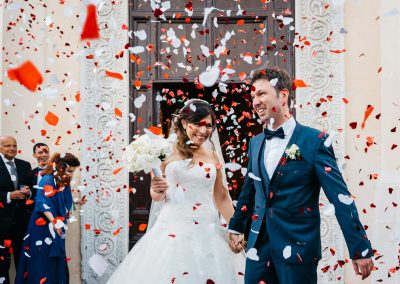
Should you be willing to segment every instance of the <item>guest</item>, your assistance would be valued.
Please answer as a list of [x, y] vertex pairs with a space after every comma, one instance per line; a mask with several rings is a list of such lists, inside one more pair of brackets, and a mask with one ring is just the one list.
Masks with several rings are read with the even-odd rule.
[[[73, 204], [73, 200], [71, 192], [70, 184], [74, 171], [80, 164], [79, 160], [73, 155], [68, 153], [62, 155], [55, 153], [42, 173], [42, 177], [38, 188], [35, 207], [31, 217], [21, 253], [21, 259], [17, 270], [16, 283], [41, 283], [45, 277], [47, 283], [54, 283], [63, 284], [68, 283], [68, 269], [66, 260], [65, 239], [65, 235], [67, 228], [67, 219]], [[83, 198], [78, 204], [83, 204], [86, 202]]]
[[[36, 143], [33, 148], [33, 155], [36, 160], [37, 160], [38, 166], [32, 170], [33, 182], [34, 185], [38, 185], [42, 177], [41, 173], [44, 169], [49, 159], [50, 155], [49, 148], [46, 144], [42, 143]], [[36, 195], [36, 191], [35, 189], [33, 194], [32, 192], [32, 195]]]
[[9, 273], [11, 254], [14, 255], [15, 266], [18, 267], [20, 253], [23, 239], [25, 235], [26, 228], [29, 221], [29, 213], [27, 212], [26, 199], [29, 197], [32, 185], [31, 166], [29, 162], [15, 158], [17, 154], [17, 143], [15, 138], [10, 136], [0, 136], [0, 229], [0, 278], [3, 284], [10, 284]]

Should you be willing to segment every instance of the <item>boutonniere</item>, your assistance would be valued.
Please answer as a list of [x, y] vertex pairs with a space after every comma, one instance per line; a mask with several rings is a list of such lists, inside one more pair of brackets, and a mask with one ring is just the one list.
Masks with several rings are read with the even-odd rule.
[[293, 144], [285, 150], [286, 157], [293, 160], [297, 160], [301, 158], [301, 155], [299, 147], [295, 144]]

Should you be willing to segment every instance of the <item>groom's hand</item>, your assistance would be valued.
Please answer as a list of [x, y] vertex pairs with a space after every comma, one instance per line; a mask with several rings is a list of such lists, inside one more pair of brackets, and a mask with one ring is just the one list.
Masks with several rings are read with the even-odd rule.
[[352, 260], [353, 267], [356, 274], [357, 275], [362, 275], [362, 280], [366, 279], [370, 274], [374, 266], [373, 262], [371, 258], [365, 258], [367, 259], [362, 259]]
[[229, 245], [231, 249], [234, 253], [238, 253], [244, 250], [244, 235], [242, 234], [236, 234], [229, 232], [228, 235], [229, 241]]

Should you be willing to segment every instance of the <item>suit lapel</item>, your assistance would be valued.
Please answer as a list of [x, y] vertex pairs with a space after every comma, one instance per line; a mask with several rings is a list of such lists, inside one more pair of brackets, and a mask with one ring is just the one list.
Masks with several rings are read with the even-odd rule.
[[264, 186], [264, 190], [263, 191], [266, 199], [267, 195], [266, 194], [266, 190], [270, 181], [269, 177], [268, 176], [264, 162], [265, 141], [265, 139], [264, 135], [260, 135], [259, 139], [256, 140], [255, 151], [257, 152], [255, 152], [257, 156], [257, 163], [256, 167], [255, 167], [257, 171], [255, 174], [262, 179], [262, 182]]
[[14, 188], [14, 185], [11, 179], [10, 173], [9, 172], [2, 158], [0, 156], [0, 172], [4, 177], [8, 181], [9, 185], [10, 188]]
[[271, 179], [271, 192], [275, 193], [280, 181], [281, 177], [283, 176], [286, 169], [285, 153], [286, 149], [296, 142], [299, 135], [301, 129], [301, 125], [300, 124], [296, 122], [296, 126], [285, 150], [282, 155], [280, 160], [277, 166]]

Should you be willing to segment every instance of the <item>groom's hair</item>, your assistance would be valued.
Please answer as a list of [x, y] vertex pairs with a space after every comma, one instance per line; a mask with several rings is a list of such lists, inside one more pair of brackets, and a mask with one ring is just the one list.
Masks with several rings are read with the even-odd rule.
[[277, 66], [272, 66], [274, 67], [267, 67], [252, 71], [249, 85], [252, 86], [257, 80], [264, 79], [270, 81], [273, 79], [279, 79], [274, 87], [277, 92], [287, 89], [289, 93], [288, 102], [288, 106], [290, 107], [292, 91], [292, 80], [290, 76], [286, 70], [281, 68]]

